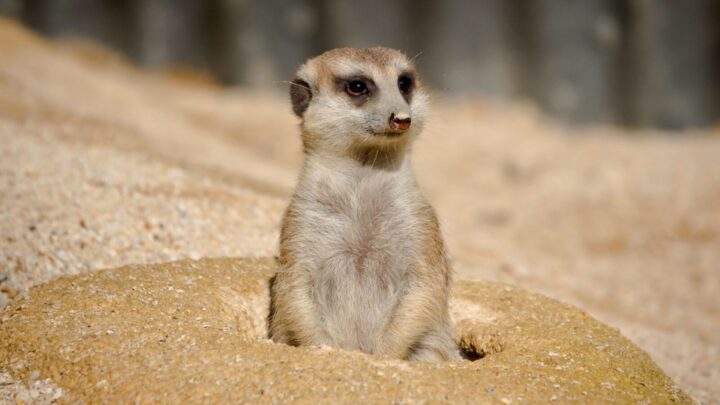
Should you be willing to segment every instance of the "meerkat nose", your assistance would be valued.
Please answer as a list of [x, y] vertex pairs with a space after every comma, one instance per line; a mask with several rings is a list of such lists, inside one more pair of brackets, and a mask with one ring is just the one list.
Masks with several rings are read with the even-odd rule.
[[406, 130], [410, 127], [411, 123], [411, 118], [409, 114], [405, 113], [392, 113], [389, 119], [389, 125], [391, 129], [398, 130]]

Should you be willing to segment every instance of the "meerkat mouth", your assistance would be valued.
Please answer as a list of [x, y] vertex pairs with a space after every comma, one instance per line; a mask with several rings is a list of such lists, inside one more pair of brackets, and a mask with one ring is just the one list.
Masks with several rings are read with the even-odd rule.
[[402, 136], [406, 134], [408, 132], [406, 131], [383, 131], [379, 132], [372, 132], [373, 137], [374, 136], [392, 138], [397, 138]]

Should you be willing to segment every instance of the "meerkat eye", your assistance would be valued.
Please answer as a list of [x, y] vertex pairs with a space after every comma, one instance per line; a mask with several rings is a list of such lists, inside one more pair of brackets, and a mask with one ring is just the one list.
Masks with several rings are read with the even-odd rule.
[[365, 94], [368, 92], [368, 86], [364, 81], [360, 80], [352, 80], [347, 82], [346, 87], [346, 91], [349, 95], [353, 96], [357, 96]]
[[399, 76], [398, 81], [398, 87], [401, 92], [401, 93], [405, 94], [409, 93], [412, 89], [413, 83], [412, 77], [406, 74], [404, 74]]

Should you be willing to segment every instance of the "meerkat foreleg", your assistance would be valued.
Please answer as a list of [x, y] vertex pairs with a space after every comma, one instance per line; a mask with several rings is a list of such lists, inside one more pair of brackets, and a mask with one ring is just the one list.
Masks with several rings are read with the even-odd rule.
[[441, 326], [437, 326], [430, 330], [424, 333], [422, 338], [418, 342], [414, 344], [411, 353], [407, 360], [418, 361], [435, 361], [458, 360], [462, 359], [460, 352], [451, 333], [452, 328], [449, 322], [445, 322]]
[[442, 361], [459, 359], [459, 353], [449, 330], [449, 323], [436, 308], [445, 306], [446, 298], [440, 290], [435, 294], [429, 292], [427, 286], [413, 286], [403, 297], [394, 309], [383, 333], [377, 354], [380, 354], [412, 360]]
[[303, 277], [302, 271], [297, 268], [278, 272], [277, 277], [284, 278], [283, 282], [275, 282], [273, 286], [272, 303], [273, 310], [269, 336], [273, 341], [294, 345], [330, 345], [332, 341], [326, 331], [318, 324], [318, 320], [316, 304], [306, 292], [310, 290], [310, 281], [307, 277]]

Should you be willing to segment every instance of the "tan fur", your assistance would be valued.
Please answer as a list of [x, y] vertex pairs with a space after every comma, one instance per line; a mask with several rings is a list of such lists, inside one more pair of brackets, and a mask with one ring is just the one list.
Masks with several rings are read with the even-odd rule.
[[[401, 52], [385, 48], [355, 49], [344, 48], [330, 51], [306, 62], [298, 71], [295, 82], [303, 86], [294, 91], [309, 93], [295, 96], [292, 102], [310, 99], [309, 105], [295, 109], [303, 119], [301, 127], [306, 156], [295, 193], [283, 219], [280, 244], [280, 268], [273, 283], [271, 294], [270, 337], [275, 341], [295, 345], [325, 345], [412, 360], [447, 360], [460, 358], [452, 336], [448, 307], [451, 275], [436, 215], [418, 188], [409, 158], [410, 146], [422, 127], [427, 108], [427, 98], [411, 63]], [[375, 90], [365, 101], [346, 94], [340, 78], [358, 75], [373, 80]], [[388, 118], [392, 113], [409, 115], [412, 119], [411, 127], [403, 133], [386, 135]], [[412, 94], [401, 94], [398, 85], [398, 75], [411, 71], [415, 84]]]

